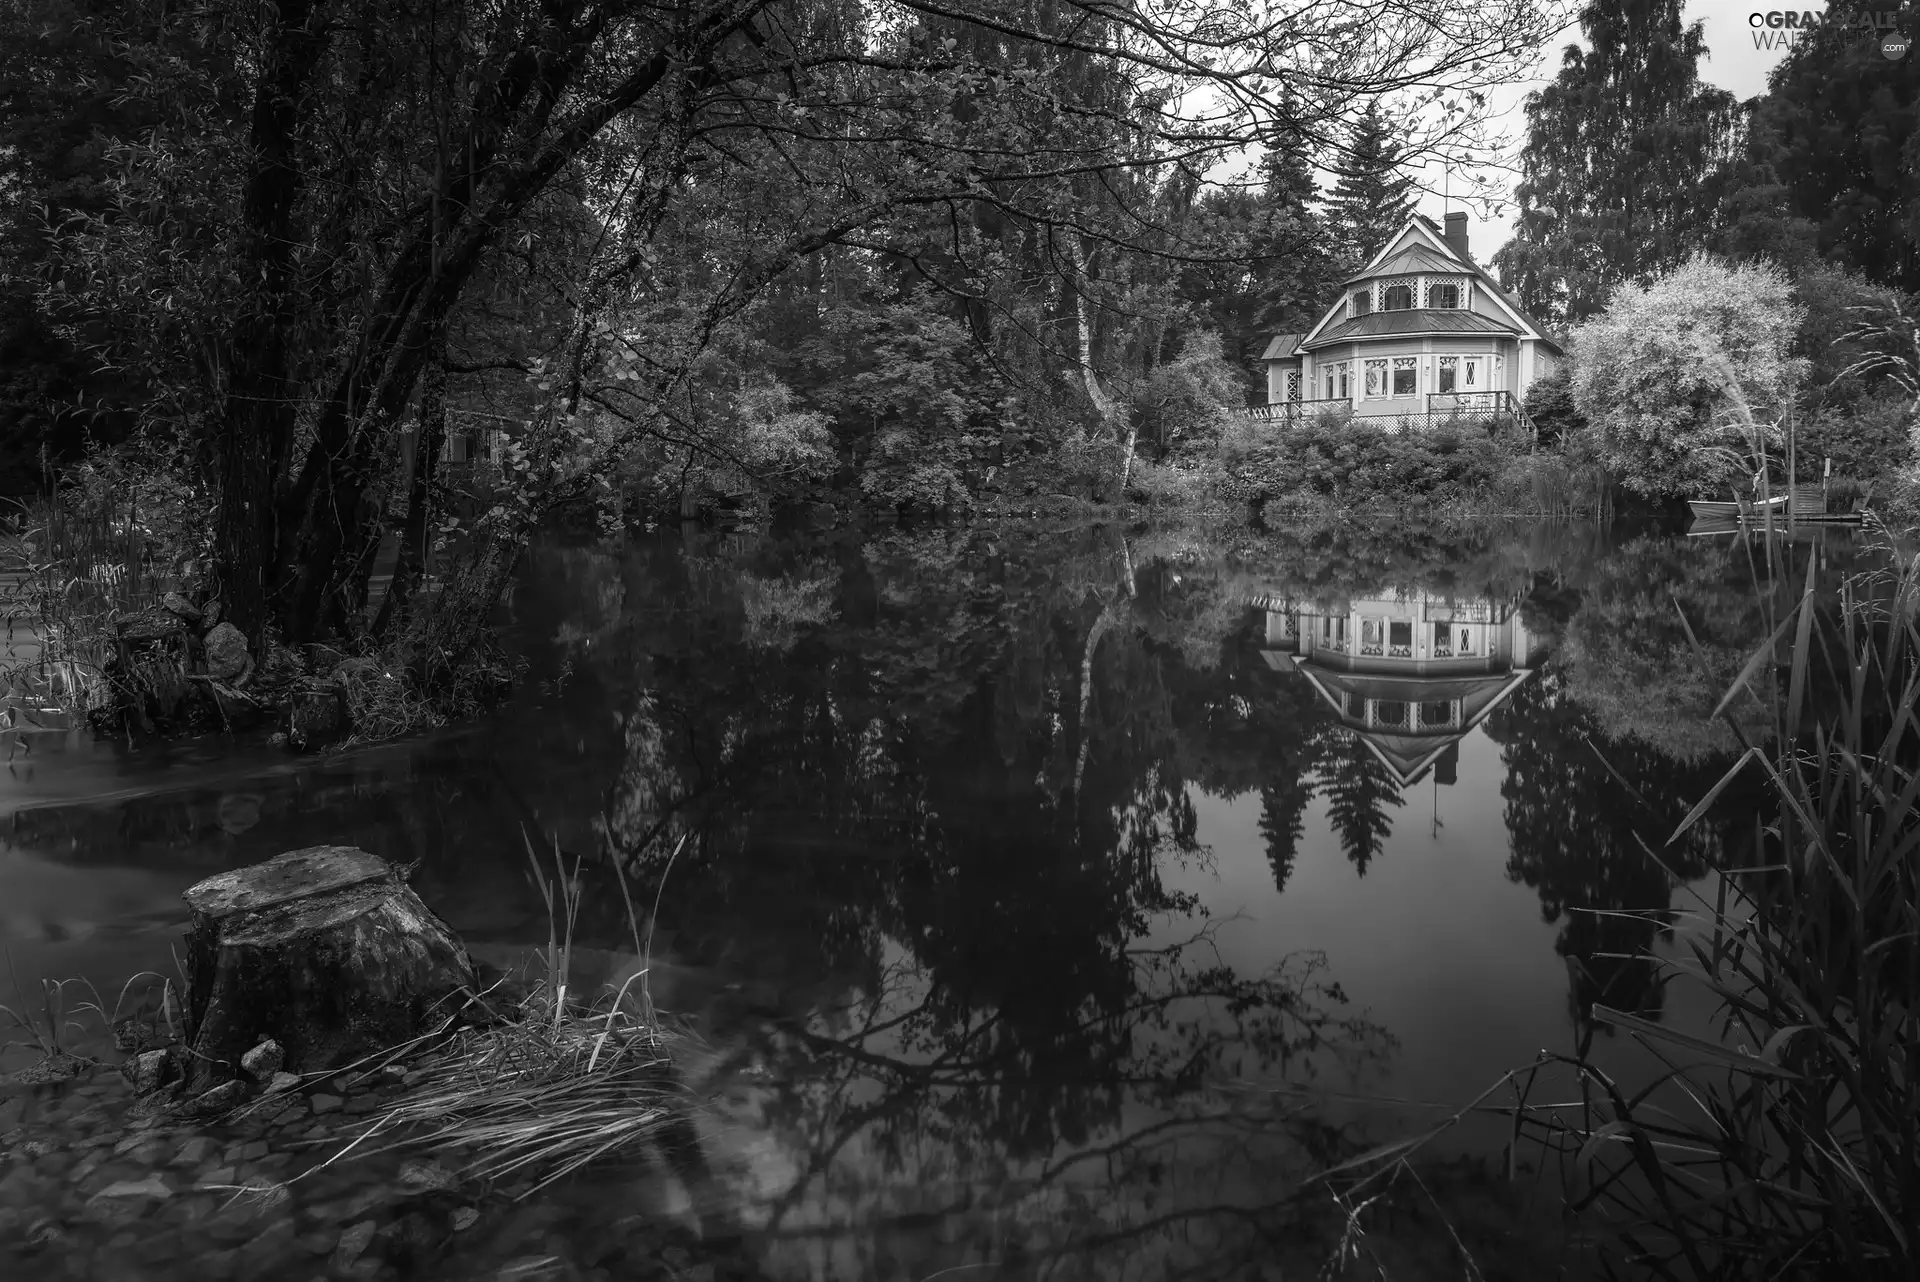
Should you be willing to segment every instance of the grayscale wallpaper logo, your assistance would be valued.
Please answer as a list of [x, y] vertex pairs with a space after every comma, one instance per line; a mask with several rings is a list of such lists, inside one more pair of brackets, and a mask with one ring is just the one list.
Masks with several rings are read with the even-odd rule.
[[1785, 51], [1791, 49], [1803, 34], [1824, 27], [1837, 26], [1858, 31], [1863, 38], [1876, 41], [1885, 57], [1892, 59], [1904, 58], [1910, 47], [1912, 38], [1898, 29], [1898, 12], [1893, 10], [1835, 15], [1812, 11], [1770, 10], [1750, 12], [1748, 19], [1755, 49]]

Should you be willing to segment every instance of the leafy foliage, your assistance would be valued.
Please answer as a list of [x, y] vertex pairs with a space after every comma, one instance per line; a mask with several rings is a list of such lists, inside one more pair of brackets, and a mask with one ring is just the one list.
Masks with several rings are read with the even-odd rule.
[[1648, 285], [1622, 285], [1605, 312], [1576, 330], [1571, 342], [1573, 404], [1591, 425], [1601, 459], [1625, 488], [1650, 497], [1720, 495], [1739, 477], [1759, 468], [1763, 443], [1778, 436], [1778, 420], [1791, 410], [1806, 364], [1790, 355], [1802, 317], [1783, 272], [1764, 264], [1727, 265], [1702, 254]]
[[1513, 239], [1494, 258], [1505, 282], [1531, 312], [1550, 322], [1579, 323], [1601, 311], [1619, 285], [1672, 270], [1703, 245], [1712, 225], [1717, 177], [1740, 139], [1740, 120], [1732, 95], [1699, 82], [1697, 61], [1706, 52], [1701, 22], [1683, 26], [1680, 0], [1635, 0], [1631, 3], [1585, 4], [1579, 14], [1587, 47], [1568, 46], [1555, 81], [1528, 99], [1529, 138], [1522, 155], [1524, 178], [1516, 192], [1520, 210]]

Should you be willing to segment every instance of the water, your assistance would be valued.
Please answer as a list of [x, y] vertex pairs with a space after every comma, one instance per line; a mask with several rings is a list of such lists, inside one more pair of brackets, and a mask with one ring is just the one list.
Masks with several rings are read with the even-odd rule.
[[[607, 860], [631, 867], [637, 924], [652, 936], [654, 999], [685, 1026], [684, 1071], [712, 1103], [700, 1121], [711, 1179], [671, 1179], [654, 1163], [546, 1195], [553, 1276], [627, 1276], [566, 1245], [640, 1207], [715, 1242], [721, 1277], [800, 1278], [1295, 1276], [1332, 1258], [1344, 1218], [1302, 1179], [1361, 1149], [1440, 1122], [1543, 1049], [1569, 1053], [1588, 1040], [1629, 1081], [1649, 1064], [1589, 1018], [1593, 1002], [1706, 1029], [1707, 1011], [1642, 956], [1678, 947], [1667, 922], [1616, 915], [1675, 907], [1744, 841], [1752, 805], [1737, 786], [1662, 867], [1645, 856], [1728, 765], [1730, 737], [1706, 715], [1763, 630], [1758, 595], [1777, 578], [1751, 546], [1651, 529], [1501, 526], [1451, 533], [1374, 525], [1269, 534], [1103, 529], [657, 536], [621, 548], [553, 542], [536, 549], [508, 607], [507, 632], [529, 665], [515, 704], [478, 727], [307, 761], [255, 744], [114, 745], [48, 740], [10, 766], [0, 923], [19, 980], [86, 975], [105, 991], [140, 969], [169, 973], [183, 888], [207, 874], [305, 844], [346, 842], [419, 867], [415, 887], [483, 957], [505, 962], [548, 937], [548, 914], [529, 877], [528, 846], [584, 860], [583, 967], [618, 970], [634, 929]], [[1472, 1116], [1425, 1148], [1432, 1198], [1370, 1225], [1364, 1247], [1396, 1277], [1457, 1276], [1450, 1240], [1523, 1277], [1583, 1261], [1554, 1231], [1549, 1179], [1482, 1180], [1474, 1160], [1499, 1161], [1506, 1123]], [[439, 1275], [477, 1277], [517, 1247], [482, 1234]], [[1829, 591], [1857, 554], [1832, 532], [1812, 551]], [[1700, 639], [1708, 675], [1678, 621], [1676, 598]]]

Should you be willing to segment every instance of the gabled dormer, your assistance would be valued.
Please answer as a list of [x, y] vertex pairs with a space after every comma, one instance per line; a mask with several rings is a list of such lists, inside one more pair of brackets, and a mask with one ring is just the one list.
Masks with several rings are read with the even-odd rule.
[[1302, 352], [1356, 339], [1436, 333], [1484, 333], [1541, 341], [1558, 348], [1471, 257], [1467, 245], [1467, 214], [1449, 213], [1445, 235], [1429, 219], [1415, 214], [1343, 288], [1319, 321], [1297, 344]]

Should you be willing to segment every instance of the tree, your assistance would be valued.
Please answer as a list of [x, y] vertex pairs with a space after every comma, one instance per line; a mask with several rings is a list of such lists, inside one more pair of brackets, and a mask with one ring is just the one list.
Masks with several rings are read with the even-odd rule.
[[1396, 129], [1375, 99], [1354, 122], [1341, 160], [1336, 164], [1337, 182], [1327, 202], [1327, 221], [1346, 258], [1348, 270], [1357, 270], [1405, 224], [1415, 208], [1412, 174], [1403, 170], [1410, 149], [1400, 141]]
[[[221, 0], [191, 9], [146, 0], [111, 15], [140, 72], [119, 87], [124, 100], [170, 123], [114, 150], [111, 209], [65, 235], [43, 283], [70, 279], [72, 314], [111, 325], [100, 358], [172, 360], [154, 418], [188, 438], [218, 487], [218, 585], [232, 618], [256, 638], [272, 627], [294, 642], [360, 632], [374, 552], [424, 478], [401, 471], [402, 442], [414, 429], [422, 383], [444, 362], [449, 405], [501, 371], [520, 380], [508, 402], [514, 459], [505, 493], [460, 539], [431, 614], [393, 613], [388, 638], [425, 672], [457, 663], [472, 647], [532, 532], [557, 504], [596, 496], [640, 442], [657, 443], [670, 464], [728, 449], [702, 431], [713, 347], [738, 338], [773, 285], [829, 249], [905, 263], [957, 301], [969, 324], [1030, 337], [1034, 367], [1092, 376], [1132, 331], [1117, 318], [1131, 257], [1192, 253], [1169, 239], [1160, 199], [1176, 174], [1279, 132], [1278, 86], [1294, 95], [1284, 129], [1311, 133], [1368, 95], [1486, 87], [1541, 34], [1531, 0], [1487, 0], [1433, 14], [1381, 3], [1376, 23], [1324, 22], [1312, 35], [1313, 61], [1296, 65], [1299, 23], [1252, 12], [1195, 27], [1174, 10], [1125, 14], [1079, 0], [1051, 0], [1013, 13], [997, 0], [907, 6], [908, 23], [820, 0], [695, 0], [667, 7], [626, 1], [521, 6], [420, 0], [289, 0], [272, 8]], [[528, 281], [526, 350], [474, 363], [446, 352], [479, 307], [482, 282]], [[1419, 145], [1455, 150], [1478, 126], [1455, 117], [1425, 130]], [[1203, 85], [1219, 109], [1202, 118], [1187, 107]], [[159, 57], [165, 41], [186, 43], [194, 58]]]
[[1380, 854], [1393, 826], [1388, 807], [1405, 805], [1399, 786], [1358, 734], [1349, 731], [1334, 737], [1316, 779], [1317, 790], [1327, 798], [1329, 819], [1345, 854], [1360, 876], [1364, 876], [1371, 861]]
[[[1756, 107], [1756, 138], [1761, 144], [1759, 154], [1777, 180], [1783, 216], [1811, 221], [1821, 255], [1860, 271], [1874, 282], [1920, 293], [1920, 151], [1913, 140], [1920, 135], [1920, 58], [1887, 59], [1880, 51], [1881, 32], [1872, 25], [1887, 8], [1864, 0], [1834, 0], [1818, 24], [1802, 32], [1770, 77], [1769, 90]], [[1902, 7], [1909, 16], [1903, 27], [1911, 34], [1911, 6]]]
[[1570, 345], [1573, 405], [1588, 420], [1599, 458], [1627, 489], [1648, 497], [1719, 495], [1760, 466], [1765, 443], [1776, 438], [1781, 417], [1791, 412], [1806, 362], [1791, 355], [1803, 314], [1781, 269], [1763, 264], [1731, 265], [1701, 254], [1649, 285], [1623, 284], [1604, 312], [1574, 331]]
[[1600, 311], [1617, 285], [1670, 270], [1699, 248], [1713, 225], [1717, 172], [1733, 157], [1742, 130], [1732, 95], [1699, 83], [1696, 66], [1705, 49], [1701, 23], [1682, 26], [1682, 0], [1631, 0], [1622, 4], [1588, 3], [1579, 18], [1590, 49], [1568, 46], [1555, 81], [1528, 99], [1529, 138], [1522, 154], [1523, 180], [1515, 192], [1520, 207], [1514, 237], [1493, 259], [1504, 282], [1534, 314], [1552, 322], [1577, 323]]

